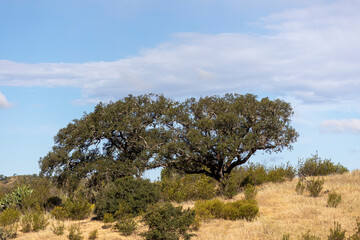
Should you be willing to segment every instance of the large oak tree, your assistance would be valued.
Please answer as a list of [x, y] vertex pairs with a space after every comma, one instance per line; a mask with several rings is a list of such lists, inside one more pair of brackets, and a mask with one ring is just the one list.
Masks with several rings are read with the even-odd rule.
[[163, 155], [168, 161], [169, 165], [189, 173], [201, 173], [211, 177], [222, 183], [234, 168], [245, 163], [258, 151], [273, 152], [279, 152], [286, 148], [291, 149], [298, 136], [294, 128], [290, 126], [291, 116], [294, 114], [290, 104], [279, 99], [271, 100], [264, 98], [259, 101], [255, 95], [249, 94], [245, 95], [233, 94], [227, 94], [222, 97], [217, 96], [205, 97], [198, 100], [194, 98], [189, 99], [177, 106], [167, 125], [172, 135], [171, 140], [163, 150]]
[[97, 186], [103, 182], [113, 181], [117, 178], [130, 175], [141, 176], [145, 170], [162, 166], [176, 168], [188, 173], [202, 173], [213, 178], [222, 183], [234, 168], [245, 163], [258, 151], [279, 152], [286, 148], [291, 149], [298, 135], [290, 123], [293, 112], [290, 104], [279, 99], [271, 100], [264, 98], [260, 100], [254, 95], [227, 94], [223, 97], [217, 96], [205, 97], [198, 100], [192, 98], [182, 102], [175, 102], [162, 96], [149, 94], [135, 97], [131, 95], [121, 100], [107, 104], [99, 103], [92, 113], [86, 114], [79, 120], [75, 120], [66, 127], [60, 130], [55, 137], [55, 146], [46, 156], [40, 159], [41, 173], [53, 177], [60, 183], [64, 185], [84, 179], [92, 186]]
[[167, 135], [162, 133], [163, 129], [160, 126], [166, 110], [170, 108], [171, 102], [162, 96], [155, 95], [151, 95], [134, 96], [130, 95], [124, 99], [106, 104], [101, 103], [97, 105], [92, 113], [86, 114], [80, 119], [76, 119], [66, 127], [59, 130], [58, 134], [54, 137], [55, 144], [52, 150], [44, 157], [39, 161], [42, 174], [53, 177], [60, 185], [76, 187], [80, 180], [85, 179], [90, 187], [99, 186], [124, 176], [134, 175], [140, 177], [145, 170], [155, 168], [161, 166], [153, 157], [166, 140], [162, 138]]

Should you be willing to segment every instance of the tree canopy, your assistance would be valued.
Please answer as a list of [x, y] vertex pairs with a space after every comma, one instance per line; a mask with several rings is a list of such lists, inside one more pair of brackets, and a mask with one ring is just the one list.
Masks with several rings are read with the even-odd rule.
[[150, 95], [134, 96], [130, 95], [124, 99], [106, 104], [101, 103], [97, 105], [92, 113], [86, 114], [80, 119], [76, 119], [66, 127], [60, 130], [54, 138], [55, 145], [49, 153], [39, 161], [42, 174], [54, 177], [60, 185], [72, 184], [77, 183], [82, 179], [87, 179], [87, 183], [94, 187], [105, 182], [111, 182], [118, 178], [125, 176], [134, 175], [140, 177], [145, 170], [161, 166], [152, 158], [162, 144], [167, 141], [163, 138], [167, 135], [162, 133], [163, 129], [159, 126], [171, 101], [161, 96], [149, 94]]
[[244, 95], [234, 94], [227, 94], [222, 97], [217, 96], [205, 97], [198, 100], [194, 98], [189, 99], [178, 105], [168, 125], [171, 133], [171, 140], [163, 150], [165, 158], [168, 159], [170, 165], [183, 170], [187, 173], [203, 173], [221, 182], [226, 178], [234, 168], [245, 163], [258, 151], [262, 150], [268, 152], [279, 152], [286, 148], [293, 149], [291, 144], [296, 141], [298, 134], [290, 124], [291, 118], [293, 111], [290, 104], [278, 99], [272, 101], [267, 98], [258, 101], [256, 96], [251, 94]]
[[64, 184], [84, 178], [93, 185], [97, 185], [102, 181], [113, 181], [117, 178], [130, 175], [141, 176], [145, 170], [162, 166], [176, 168], [188, 173], [202, 173], [222, 182], [235, 167], [245, 163], [258, 151], [279, 152], [286, 148], [291, 149], [298, 136], [294, 128], [290, 126], [291, 118], [293, 111], [290, 104], [279, 99], [273, 100], [266, 98], [257, 101], [257, 96], [250, 94], [243, 95], [235, 94], [227, 94], [223, 97], [218, 96], [204, 97], [199, 99], [191, 98], [181, 102], [177, 102], [160, 95], [148, 95], [134, 96], [130, 95], [124, 99], [106, 104], [101, 103], [97, 105], [92, 113], [86, 114], [79, 120], [75, 120], [66, 127], [60, 130], [54, 139], [56, 144], [49, 153], [39, 161], [42, 174], [55, 177], [58, 182]]

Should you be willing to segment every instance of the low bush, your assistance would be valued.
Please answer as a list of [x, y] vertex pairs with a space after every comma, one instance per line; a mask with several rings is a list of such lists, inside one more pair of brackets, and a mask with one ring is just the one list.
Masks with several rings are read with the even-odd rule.
[[230, 202], [225, 203], [217, 199], [212, 200], [197, 201], [194, 208], [196, 213], [201, 219], [218, 218], [227, 219], [232, 220], [245, 219], [249, 221], [253, 220], [257, 215], [259, 210], [256, 201], [252, 199], [248, 200], [241, 200]]
[[43, 212], [28, 212], [22, 217], [21, 222], [22, 232], [27, 232], [34, 231], [36, 232], [40, 230], [44, 230], [48, 225], [49, 224], [48, 219]]
[[70, 199], [70, 198], [66, 200], [64, 204], [64, 207], [68, 216], [71, 220], [81, 220], [86, 218], [90, 215], [92, 211], [92, 207], [90, 203], [87, 200], [83, 199]]
[[82, 240], [84, 238], [81, 231], [80, 226], [79, 224], [74, 224], [70, 226], [69, 231], [68, 239], [71, 240]]
[[295, 190], [297, 194], [302, 195], [304, 191], [306, 188], [305, 184], [304, 183], [304, 179], [302, 178], [301, 177], [298, 181], [297, 185], [296, 186]]
[[224, 207], [224, 202], [218, 199], [213, 199], [211, 200], [200, 200], [195, 202], [195, 204], [194, 208], [197, 216], [198, 216], [202, 219], [221, 218], [223, 209]]
[[324, 176], [332, 174], [341, 174], [345, 172], [348, 172], [348, 169], [343, 166], [339, 163], [335, 165], [330, 159], [322, 159], [317, 155], [319, 154], [315, 154], [310, 157], [304, 160], [303, 159], [299, 160], [298, 167], [298, 174], [300, 177], [315, 176]]
[[190, 209], [184, 210], [180, 207], [175, 207], [171, 203], [160, 204], [154, 205], [148, 209], [146, 213], [143, 218], [145, 223], [149, 228], [149, 230], [141, 235], [147, 240], [177, 240], [181, 237], [186, 240], [190, 239], [193, 235], [189, 233], [191, 226], [195, 220], [195, 211]]
[[306, 188], [309, 192], [311, 197], [318, 197], [322, 189], [323, 189], [324, 181], [323, 179], [317, 178], [319, 179], [315, 179], [307, 180], [306, 183]]
[[290, 240], [290, 234], [288, 233], [284, 234], [283, 233], [282, 240]]
[[32, 215], [32, 230], [36, 232], [40, 230], [44, 230], [48, 225], [49, 223], [48, 219], [43, 212], [33, 212]]
[[21, 231], [25, 233], [30, 232], [32, 229], [32, 214], [33, 213], [30, 212], [26, 213], [26, 214], [22, 216], [20, 224], [21, 226]]
[[53, 222], [51, 226], [51, 230], [52, 230], [54, 234], [59, 236], [64, 234], [65, 226], [63, 221], [56, 221], [55, 223]]
[[341, 195], [336, 193], [337, 192], [330, 192], [328, 195], [327, 203], [327, 207], [331, 207], [335, 208], [341, 203], [341, 199], [342, 199]]
[[302, 233], [301, 240], [320, 240], [322, 239], [314, 235], [310, 234], [310, 230], [308, 230], [307, 233], [303, 234]]
[[114, 214], [119, 210], [119, 203], [126, 209], [128, 215], [129, 214], [138, 215], [141, 211], [146, 211], [147, 205], [155, 203], [160, 199], [160, 193], [156, 185], [148, 180], [140, 179], [136, 179], [132, 177], [124, 177], [119, 179], [114, 182], [109, 184], [101, 191], [99, 193], [96, 200], [95, 214], [101, 219], [103, 218], [105, 213], [109, 213]]
[[129, 236], [137, 229], [137, 225], [133, 218], [129, 217], [125, 217], [117, 221], [117, 222], [114, 227], [116, 229], [123, 235], [125, 236]]
[[251, 185], [247, 185], [244, 191], [244, 195], [246, 200], [252, 199], [256, 199], [255, 198], [257, 194], [257, 190], [255, 186]]
[[91, 231], [88, 238], [90, 240], [94, 240], [98, 238], [98, 230], [96, 229], [92, 231]]
[[50, 212], [53, 217], [57, 220], [63, 220], [61, 221], [68, 219], [69, 217], [69, 215], [67, 211], [64, 207], [60, 206], [59, 206], [57, 207], [56, 207]]
[[328, 236], [328, 240], [345, 240], [345, 233], [346, 231], [341, 229], [341, 224], [340, 224], [336, 222], [334, 222], [334, 229], [331, 228], [330, 231], [330, 235]]
[[8, 208], [6, 209], [0, 213], [0, 239], [15, 238], [16, 236], [17, 231], [18, 223], [20, 219], [20, 212], [16, 209], [12, 208]]
[[166, 169], [166, 168], [162, 170], [161, 176], [161, 180], [158, 184], [160, 188], [161, 192], [162, 199], [166, 201], [172, 201], [181, 202], [191, 200], [210, 199], [216, 196], [217, 192], [216, 188], [217, 184], [216, 180], [213, 179], [202, 174], [184, 174], [171, 169]]

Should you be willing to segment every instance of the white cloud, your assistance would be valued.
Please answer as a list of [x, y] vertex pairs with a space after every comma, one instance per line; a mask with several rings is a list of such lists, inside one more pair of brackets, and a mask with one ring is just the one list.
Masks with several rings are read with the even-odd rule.
[[169, 96], [183, 96], [230, 92], [263, 92], [285, 97], [292, 97], [303, 103], [322, 103], [351, 101], [360, 102], [360, 79], [360, 29], [357, 25], [360, 21], [359, 9], [360, 3], [355, 1], [339, 1], [329, 4], [324, 4], [286, 11], [266, 17], [259, 23], [272, 32], [268, 35], [255, 35], [235, 33], [214, 34], [180, 33], [174, 35], [170, 41], [153, 48], [143, 50], [138, 56], [122, 59], [112, 62], [95, 62], [79, 64], [54, 63], [34, 64], [26, 64], [0, 60], [0, 86], [72, 86], [82, 89], [83, 97], [79, 102], [116, 99], [130, 93], [137, 94], [150, 92], [163, 93]]
[[6, 97], [0, 92], [0, 108], [7, 108], [11, 107], [11, 105], [8, 101]]
[[360, 133], [360, 119], [343, 119], [341, 120], [328, 120], [324, 121], [321, 123], [321, 127], [324, 132], [333, 132], [338, 133], [347, 132]]

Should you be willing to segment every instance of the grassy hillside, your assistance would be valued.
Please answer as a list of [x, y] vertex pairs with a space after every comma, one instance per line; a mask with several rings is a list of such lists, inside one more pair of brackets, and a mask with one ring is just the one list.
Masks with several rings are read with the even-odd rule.
[[[258, 194], [256, 198], [258, 202], [260, 210], [260, 214], [254, 221], [250, 222], [243, 220], [236, 221], [224, 220], [211, 220], [202, 223], [200, 229], [192, 239], [197, 240], [213, 240], [226, 239], [230, 240], [249, 239], [282, 239], [284, 234], [289, 233], [291, 239], [298, 239], [309, 230], [311, 234], [326, 240], [330, 232], [330, 228], [334, 227], [334, 220], [342, 224], [342, 228], [347, 230], [347, 236], [353, 233], [356, 224], [356, 220], [360, 215], [360, 171], [355, 171], [344, 174], [324, 177], [325, 181], [324, 188], [320, 197], [315, 198], [311, 197], [306, 193], [302, 195], [298, 195], [295, 191], [297, 179], [278, 184], [268, 183], [263, 185], [258, 188]], [[74, 223], [79, 223], [85, 240], [93, 229], [98, 229], [99, 236], [98, 239], [105, 239], [109, 240], [116, 239], [142, 239], [135, 234], [128, 237], [121, 236], [119, 233], [111, 229], [102, 229], [103, 222], [97, 221], [92, 221], [88, 219], [80, 221], [65, 221], [66, 227]], [[67, 229], [62, 237], [54, 235], [50, 229], [50, 224], [46, 230], [38, 232], [24, 233], [19, 232], [17, 239], [66, 239]], [[332, 208], [326, 207], [328, 194], [325, 192], [333, 190], [342, 195], [342, 201], [337, 208]], [[139, 233], [145, 230], [145, 227], [139, 223], [140, 226], [136, 232]], [[182, 205], [185, 207], [193, 207], [193, 201]], [[235, 196], [234, 200], [243, 198], [242, 194]]]

